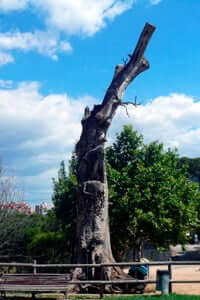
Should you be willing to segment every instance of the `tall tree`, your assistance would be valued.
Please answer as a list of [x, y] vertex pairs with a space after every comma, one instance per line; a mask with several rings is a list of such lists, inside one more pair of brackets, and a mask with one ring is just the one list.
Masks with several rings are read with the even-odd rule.
[[[123, 95], [128, 85], [141, 73], [149, 68], [149, 64], [144, 55], [148, 43], [155, 29], [155, 27], [147, 23], [145, 26], [134, 51], [129, 57], [129, 61], [123, 65], [118, 65], [115, 70], [114, 76], [102, 102], [100, 105], [95, 105], [91, 112], [87, 106], [82, 121], [82, 132], [79, 140], [76, 146], [76, 153], [78, 160], [78, 169], [77, 173], [78, 183], [77, 211], [76, 242], [76, 251], [75, 255], [77, 263], [105, 263], [114, 262], [110, 241], [110, 237], [108, 213], [108, 194], [107, 177], [105, 168], [104, 151], [104, 147], [106, 139], [106, 135], [116, 111], [119, 106], [129, 104], [129, 102], [122, 102]], [[99, 277], [99, 272], [91, 273], [90, 277], [95, 278]], [[112, 278], [111, 270], [108, 270], [106, 277]], [[75, 272], [73, 276], [77, 276]]]
[[61, 162], [59, 171], [58, 172], [58, 179], [53, 178], [53, 190], [54, 188], [52, 199], [54, 206], [55, 213], [58, 221], [61, 226], [64, 235], [66, 239], [68, 253], [72, 254], [71, 259], [73, 259], [74, 248], [75, 238], [76, 213], [76, 207], [75, 203], [77, 194], [77, 185], [76, 170], [76, 166], [77, 162], [74, 153], [70, 162], [69, 163], [69, 171], [67, 176], [66, 172], [65, 165], [64, 161]]
[[153, 142], [148, 145], [144, 144], [142, 136], [137, 134], [130, 126], [124, 126], [123, 131], [117, 135], [116, 141], [112, 146], [107, 149], [107, 165], [109, 184], [109, 188], [111, 227], [111, 239], [118, 242], [112, 242], [115, 255], [121, 260], [126, 251], [132, 248], [136, 250], [134, 259], [139, 259], [143, 248], [144, 242], [149, 241], [155, 245], [153, 246], [167, 248], [170, 244], [185, 243], [187, 240], [187, 232], [195, 230], [199, 225], [198, 214], [198, 205], [200, 198], [200, 194], [196, 184], [188, 180], [188, 175], [185, 167], [180, 167], [178, 153], [169, 149], [165, 151], [162, 144], [157, 142]]

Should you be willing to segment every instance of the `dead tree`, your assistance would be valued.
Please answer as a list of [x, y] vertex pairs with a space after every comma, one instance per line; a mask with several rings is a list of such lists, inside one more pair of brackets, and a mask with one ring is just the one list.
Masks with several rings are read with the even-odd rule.
[[12, 210], [13, 204], [19, 203], [24, 201], [24, 191], [19, 189], [16, 182], [15, 177], [7, 174], [6, 170], [3, 166], [2, 162], [0, 157], [0, 254], [7, 252], [11, 250], [10, 248], [8, 235], [11, 241], [12, 238], [14, 244], [15, 237], [19, 229], [22, 225], [20, 221], [11, 217], [18, 211]]
[[[109, 263], [114, 262], [111, 248], [110, 239], [108, 209], [108, 189], [104, 155], [104, 148], [106, 140], [106, 134], [118, 107], [122, 105], [130, 104], [130, 102], [125, 103], [121, 100], [127, 87], [134, 79], [138, 75], [149, 68], [149, 64], [144, 55], [145, 50], [152, 35], [155, 29], [151, 24], [147, 23], [144, 28], [134, 51], [129, 57], [129, 61], [122, 65], [117, 65], [115, 69], [114, 76], [102, 102], [100, 105], [95, 105], [91, 111], [86, 106], [82, 122], [82, 132], [79, 140], [76, 146], [76, 152], [78, 160], [78, 179], [77, 216], [77, 225], [76, 242], [75, 257], [77, 263]], [[98, 278], [98, 272], [88, 274], [90, 278]], [[111, 272], [108, 272], [107, 277], [112, 277]]]

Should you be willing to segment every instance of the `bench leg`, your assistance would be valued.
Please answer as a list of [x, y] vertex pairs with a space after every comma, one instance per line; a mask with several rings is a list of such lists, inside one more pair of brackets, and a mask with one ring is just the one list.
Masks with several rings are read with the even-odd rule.
[[99, 295], [101, 300], [103, 298], [105, 289], [105, 285], [102, 285], [100, 288], [100, 294]]
[[35, 300], [35, 294], [37, 293], [33, 292], [32, 293], [32, 299]]
[[64, 300], [68, 299], [68, 295], [67, 291], [65, 292], [64, 293]]

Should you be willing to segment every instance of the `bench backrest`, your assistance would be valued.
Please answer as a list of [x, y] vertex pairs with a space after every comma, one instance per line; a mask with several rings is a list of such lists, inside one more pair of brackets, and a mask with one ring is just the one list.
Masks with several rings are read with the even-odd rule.
[[66, 284], [69, 280], [69, 276], [66, 275], [68, 274], [4, 274], [1, 278], [1, 283], [8, 284], [23, 284], [28, 285], [32, 284], [39, 285], [47, 285], [52, 284], [61, 285]]

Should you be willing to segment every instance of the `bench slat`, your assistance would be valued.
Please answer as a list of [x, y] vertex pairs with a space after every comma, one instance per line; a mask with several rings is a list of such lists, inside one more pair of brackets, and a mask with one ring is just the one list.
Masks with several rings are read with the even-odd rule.
[[67, 293], [68, 286], [69, 276], [68, 274], [34, 274], [31, 273], [27, 274], [5, 274], [1, 277], [0, 282], [0, 292], [54, 292], [62, 292]]
[[66, 286], [62, 286], [42, 285], [27, 285], [21, 286], [23, 285], [4, 285], [0, 286], [0, 291], [26, 291], [30, 292], [35, 291], [41, 292], [39, 291], [67, 291], [67, 287]]

